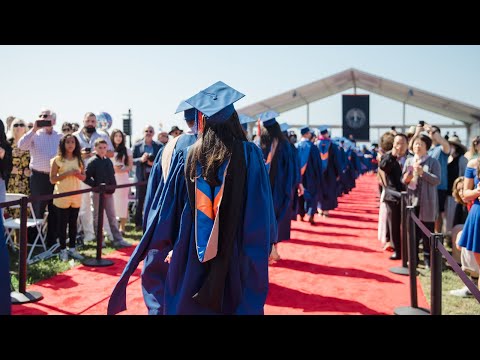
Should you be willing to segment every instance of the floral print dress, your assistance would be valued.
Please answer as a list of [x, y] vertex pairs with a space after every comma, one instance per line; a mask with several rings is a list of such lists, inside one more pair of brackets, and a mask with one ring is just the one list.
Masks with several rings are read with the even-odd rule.
[[[12, 144], [12, 149], [13, 165], [11, 173], [8, 181], [7, 190], [8, 193], [19, 193], [27, 195], [31, 195], [30, 188], [30, 184], [29, 180], [31, 173], [29, 166], [30, 160], [30, 154], [28, 150], [24, 151], [18, 148], [16, 144]], [[10, 209], [12, 208], [7, 208], [6, 211], [11, 217], [18, 218], [20, 215], [20, 209], [18, 208]], [[30, 210], [27, 215], [30, 216]]]

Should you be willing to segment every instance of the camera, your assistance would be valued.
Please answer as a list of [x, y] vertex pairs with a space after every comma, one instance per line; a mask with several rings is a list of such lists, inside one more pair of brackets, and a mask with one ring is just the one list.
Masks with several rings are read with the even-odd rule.
[[37, 120], [36, 122], [38, 127], [47, 127], [52, 126], [52, 124], [51, 120]]
[[148, 153], [148, 161], [154, 162], [155, 158], [155, 155], [150, 153], [149, 155]]
[[423, 127], [425, 125], [425, 121], [421, 120], [419, 121], [419, 125]]
[[89, 146], [88, 148], [84, 148], [84, 150], [85, 152], [90, 153], [91, 152], [91, 148]]

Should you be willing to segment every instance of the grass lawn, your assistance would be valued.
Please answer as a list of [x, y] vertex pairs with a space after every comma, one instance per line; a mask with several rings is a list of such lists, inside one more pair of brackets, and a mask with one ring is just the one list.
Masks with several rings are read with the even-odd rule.
[[[449, 294], [449, 290], [459, 289], [465, 286], [459, 277], [452, 269], [445, 267], [442, 273], [442, 315], [480, 315], [480, 304], [474, 297], [464, 298], [457, 297]], [[430, 292], [431, 288], [430, 275], [430, 270], [419, 269], [419, 275], [417, 279], [421, 285], [428, 302], [430, 302]]]
[[[79, 260], [70, 259], [66, 262], [61, 261], [57, 255], [50, 258], [27, 266], [27, 286], [35, 283], [41, 280], [49, 278], [81, 264]], [[18, 291], [18, 278], [19, 264], [18, 251], [12, 251], [9, 247], [10, 267], [11, 279], [14, 289]], [[127, 224], [124, 239], [136, 245], [141, 238], [143, 232], [138, 232], [134, 230], [134, 224]], [[86, 258], [96, 258], [96, 242], [90, 242], [77, 250]], [[102, 249], [102, 257], [116, 250], [109, 241], [106, 241], [106, 247]]]

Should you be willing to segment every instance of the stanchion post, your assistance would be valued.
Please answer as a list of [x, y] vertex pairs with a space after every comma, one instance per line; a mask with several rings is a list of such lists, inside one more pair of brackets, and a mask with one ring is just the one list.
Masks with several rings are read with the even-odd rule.
[[27, 265], [28, 243], [28, 237], [27, 226], [28, 216], [27, 212], [28, 198], [23, 196], [20, 200], [20, 229], [19, 233], [20, 237], [19, 262], [19, 293], [26, 293], [27, 271]]
[[408, 251], [407, 240], [407, 209], [406, 211], [407, 203], [407, 192], [403, 191], [405, 192], [401, 192], [401, 223], [402, 227], [401, 236], [401, 246], [402, 262], [402, 266], [403, 268], [407, 268]]
[[416, 269], [417, 265], [416, 231], [416, 225], [411, 215], [414, 214], [414, 206], [407, 206], [406, 209], [407, 216], [406, 217], [408, 227], [407, 230], [407, 241], [409, 257], [408, 263], [410, 291], [410, 298], [411, 306], [398, 307], [393, 310], [396, 315], [427, 315], [429, 314], [428, 310], [422, 308], [418, 308], [417, 291], [417, 283], [416, 279], [417, 273]]
[[416, 279], [417, 273], [416, 269], [417, 265], [417, 249], [416, 242], [417, 244], [416, 233], [416, 225], [411, 215], [414, 214], [414, 206], [407, 206], [408, 230], [408, 247], [409, 259], [408, 264], [410, 280], [410, 297], [411, 307], [416, 308], [418, 307], [417, 287], [417, 283]]
[[431, 255], [430, 260], [431, 274], [431, 315], [441, 315], [442, 297], [442, 255], [438, 248], [438, 243], [443, 244], [443, 234], [439, 233], [433, 233], [430, 238], [430, 249]]
[[11, 304], [20, 304], [34, 302], [43, 299], [43, 295], [39, 292], [34, 291], [26, 292], [27, 274], [28, 235], [27, 230], [28, 212], [27, 214], [28, 197], [22, 197], [20, 200], [20, 238], [19, 261], [19, 292], [11, 291]]
[[96, 249], [96, 259], [87, 259], [82, 262], [85, 266], [101, 267], [110, 266], [114, 264], [114, 262], [110, 260], [102, 259], [102, 245], [104, 240], [103, 233], [104, 212], [105, 202], [105, 192], [106, 184], [102, 183], [99, 187], [99, 198], [98, 211], [97, 232], [96, 236], [97, 240]]

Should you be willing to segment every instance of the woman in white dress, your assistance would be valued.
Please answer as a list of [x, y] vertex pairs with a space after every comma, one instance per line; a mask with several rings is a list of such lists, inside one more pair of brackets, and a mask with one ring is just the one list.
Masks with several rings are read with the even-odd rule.
[[[133, 153], [125, 144], [125, 135], [120, 129], [113, 129], [110, 136], [111, 141], [114, 147], [114, 157], [111, 159], [114, 166], [117, 185], [129, 183], [129, 173], [133, 166]], [[125, 226], [128, 216], [128, 200], [130, 188], [129, 187], [117, 188], [113, 194], [114, 198], [116, 216], [120, 219], [119, 229], [123, 236], [125, 232]]]

